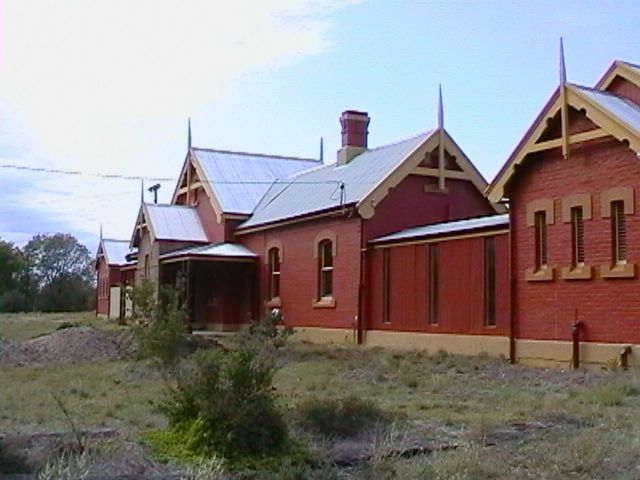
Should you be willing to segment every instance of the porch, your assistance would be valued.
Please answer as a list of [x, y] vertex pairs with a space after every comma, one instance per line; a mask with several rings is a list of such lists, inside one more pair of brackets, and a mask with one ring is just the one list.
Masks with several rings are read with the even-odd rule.
[[184, 285], [190, 326], [195, 329], [203, 329], [221, 332], [239, 331], [250, 323], [258, 314], [257, 300], [258, 256], [241, 245], [228, 243], [220, 243], [186, 248], [166, 253], [160, 256], [160, 284], [165, 285], [175, 285], [182, 281]]

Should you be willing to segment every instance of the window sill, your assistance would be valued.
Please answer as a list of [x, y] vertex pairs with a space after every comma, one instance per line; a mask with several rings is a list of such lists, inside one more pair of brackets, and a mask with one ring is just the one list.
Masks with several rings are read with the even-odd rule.
[[605, 265], [600, 265], [600, 271], [601, 277], [606, 279], [627, 278], [635, 278], [635, 263], [623, 263], [625, 264]]
[[526, 269], [525, 276], [526, 281], [533, 282], [537, 282], [552, 281], [554, 277], [554, 267], [544, 267], [537, 270], [533, 268]]
[[282, 304], [280, 297], [275, 297], [271, 299], [264, 302], [264, 306], [267, 308], [281, 308]]
[[578, 267], [563, 267], [561, 272], [561, 276], [563, 280], [590, 280], [592, 277], [592, 269], [590, 265], [583, 265]]
[[327, 297], [319, 300], [314, 300], [312, 304], [313, 309], [314, 308], [335, 308], [336, 306], [336, 302], [334, 298], [332, 297]]

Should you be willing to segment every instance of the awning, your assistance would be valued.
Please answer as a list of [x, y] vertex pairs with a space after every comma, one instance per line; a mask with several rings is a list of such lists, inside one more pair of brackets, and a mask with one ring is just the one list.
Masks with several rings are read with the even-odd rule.
[[438, 236], [465, 233], [471, 231], [490, 229], [504, 229], [508, 228], [509, 222], [509, 214], [501, 214], [461, 220], [432, 224], [411, 228], [387, 235], [373, 239], [368, 243], [375, 244], [398, 243]]
[[242, 245], [235, 243], [215, 243], [206, 245], [192, 246], [164, 253], [160, 255], [160, 261], [166, 263], [190, 259], [218, 261], [252, 261], [258, 258], [258, 255]]

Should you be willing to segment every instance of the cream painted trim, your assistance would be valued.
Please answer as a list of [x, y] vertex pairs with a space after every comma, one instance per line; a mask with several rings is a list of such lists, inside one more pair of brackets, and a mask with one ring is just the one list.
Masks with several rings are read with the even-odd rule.
[[[575, 144], [587, 141], [603, 138], [611, 135], [610, 133], [600, 128], [589, 130], [589, 131], [573, 134], [569, 136], [569, 144]], [[554, 139], [534, 144], [528, 152], [531, 153], [562, 147], [562, 138]]]
[[554, 199], [537, 199], [527, 203], [526, 209], [527, 215], [527, 226], [531, 227], [535, 225], [535, 213], [542, 211], [544, 211], [546, 215], [546, 225], [553, 225], [555, 222], [555, 218]]
[[422, 244], [428, 244], [459, 240], [482, 237], [494, 236], [509, 233], [509, 229], [503, 229], [499, 230], [495, 230], [473, 233], [456, 235], [440, 237], [426, 238], [418, 240], [403, 241], [392, 243], [376, 244], [372, 247], [375, 249], [381, 249], [402, 246], [406, 246]]
[[640, 87], [640, 74], [634, 69], [623, 62], [618, 61], [614, 61], [596, 84], [595, 88], [601, 90], [606, 90], [617, 76], [620, 76], [639, 87]]
[[571, 223], [571, 209], [574, 207], [582, 207], [583, 213], [583, 220], [588, 220], [592, 219], [592, 209], [591, 194], [582, 194], [579, 193], [575, 194], [571, 194], [561, 199], [562, 219], [562, 223]]
[[331, 230], [323, 230], [314, 238], [313, 247], [313, 258], [318, 259], [318, 249], [319, 243], [325, 240], [330, 240], [332, 243], [332, 257], [337, 257], [337, 236], [335, 232]]
[[592, 269], [590, 265], [582, 265], [574, 268], [566, 266], [561, 268], [561, 278], [564, 280], [588, 280], [592, 278]]
[[190, 162], [191, 151], [188, 150], [184, 161], [179, 175], [174, 190], [172, 197], [171, 203], [174, 204], [179, 194], [178, 190], [179, 190], [183, 179], [186, 175], [187, 171], [186, 169]]
[[336, 308], [337, 303], [334, 297], [322, 297], [322, 298], [318, 300], [314, 299], [312, 302], [312, 308], [321, 309], [332, 309]]
[[631, 126], [623, 119], [617, 116], [612, 115], [609, 111], [603, 110], [596, 104], [590, 101], [590, 99], [575, 86], [570, 84], [567, 87], [570, 104], [579, 110], [584, 109], [588, 118], [605, 130], [609, 132], [620, 141], [627, 140], [631, 148], [636, 152], [640, 151], [640, 132]]
[[[515, 339], [515, 349], [517, 362], [542, 366], [558, 366], [569, 369], [572, 355], [572, 341], [567, 341]], [[632, 352], [628, 357], [629, 367], [640, 367], [640, 345], [624, 343], [610, 343], [580, 342], [580, 359], [581, 367], [599, 367], [608, 364], [613, 360], [618, 359], [622, 349], [628, 346], [632, 347]]]
[[174, 204], [179, 194], [180, 186], [183, 178], [186, 173], [186, 169], [189, 164], [193, 165], [193, 167], [204, 190], [213, 208], [216, 215], [216, 220], [219, 225], [222, 220], [223, 211], [209, 184], [208, 179], [204, 176], [196, 154], [195, 156], [190, 149], [187, 155], [172, 197], [172, 204]]
[[624, 211], [625, 215], [634, 215], [634, 191], [633, 187], [625, 186], [620, 187], [615, 187], [605, 190], [600, 193], [601, 207], [601, 214], [602, 218], [610, 218], [611, 214], [611, 202], [621, 200], [624, 204]]
[[[604, 130], [620, 141], [626, 140], [634, 151], [640, 151], [640, 132], [628, 125], [624, 120], [601, 109], [586, 96], [574, 85], [566, 84], [566, 94], [568, 104], [578, 110], [585, 110], [587, 117]], [[489, 198], [492, 202], [499, 202], [504, 195], [504, 187], [515, 171], [515, 167], [521, 163], [528, 154], [546, 128], [548, 123], [561, 107], [562, 101], [558, 89], [554, 94], [555, 100], [539, 115], [540, 119], [533, 130], [526, 137], [526, 141], [511, 154], [502, 172], [489, 187], [487, 191]]]
[[269, 251], [273, 248], [278, 248], [279, 263], [284, 263], [284, 253], [283, 244], [280, 240], [274, 239], [268, 242], [265, 248], [265, 257], [268, 263]]
[[[459, 166], [466, 175], [465, 180], [470, 180], [483, 196], [488, 184], [473, 164], [448, 133], [443, 129], [436, 129], [431, 132], [424, 142], [407, 155], [404, 160], [361, 199], [357, 204], [359, 214], [365, 219], [371, 218], [375, 213], [375, 208], [386, 196], [390, 190], [396, 186], [419, 166], [425, 154], [432, 151], [439, 146], [443, 138], [444, 147], [452, 156], [456, 157]], [[507, 212], [502, 205], [491, 205], [497, 213]]]
[[[414, 175], [433, 177], [439, 177], [440, 173], [438, 169], [429, 167], [422, 167], [418, 166], [410, 174]], [[444, 170], [443, 173], [445, 178], [462, 179], [467, 180], [471, 180], [470, 176], [466, 172], [462, 171], [452, 170]]]
[[364, 335], [364, 344], [368, 347], [381, 347], [405, 349], [425, 349], [431, 352], [436, 352], [440, 350], [444, 350], [452, 354], [471, 355], [487, 354], [495, 356], [509, 357], [509, 336], [487, 335], [471, 335], [440, 333], [406, 332], [375, 330], [365, 330]]
[[152, 223], [147, 221], [148, 216], [147, 205], [143, 203], [143, 206], [144, 224], [150, 232], [151, 240], [152, 243], [156, 241], [156, 234]]
[[366, 220], [374, 216], [376, 206], [386, 197], [390, 189], [396, 186], [414, 170], [420, 163], [427, 152], [430, 152], [438, 146], [439, 141], [438, 130], [433, 130], [421, 144], [414, 148], [396, 168], [390, 172], [367, 193], [356, 205], [359, 214]]
[[344, 217], [343, 211], [345, 207], [334, 209], [328, 212], [306, 216], [299, 218], [288, 220], [277, 221], [273, 223], [260, 225], [246, 229], [236, 230], [233, 234], [240, 235], [249, 234], [265, 230], [287, 226], [288, 225], [300, 223], [304, 221], [309, 221], [329, 217]]
[[314, 343], [353, 344], [357, 344], [357, 335], [355, 329], [324, 328], [320, 327], [294, 327], [294, 332], [291, 338], [296, 341]]
[[552, 96], [550, 100], [556, 97], [539, 115], [540, 119], [537, 124], [523, 139], [523, 143], [514, 150], [507, 161], [503, 172], [488, 186], [487, 193], [490, 201], [497, 203], [501, 200], [504, 195], [504, 187], [514, 172], [516, 165], [519, 165], [530, 151], [531, 147], [536, 143], [552, 119], [561, 107], [562, 103], [559, 93], [559, 89], [557, 89]]
[[636, 274], [635, 267], [635, 263], [620, 263], [613, 265], [605, 264], [600, 266], [600, 274], [602, 278], [607, 279], [630, 278], [635, 278]]
[[189, 192], [197, 190], [199, 188], [204, 188], [203, 183], [199, 181], [195, 181], [197, 182], [192, 183], [190, 187], [183, 187], [178, 190], [176, 194], [176, 197]]
[[525, 280], [529, 282], [544, 282], [553, 281], [554, 277], [554, 267], [545, 266], [537, 270], [533, 267], [525, 269]]
[[[450, 135], [444, 130], [444, 135], [445, 147], [448, 152], [454, 156], [455, 156], [459, 166], [469, 177], [469, 179], [472, 183], [484, 197], [487, 197], [485, 193], [488, 183], [475, 166]], [[505, 213], [508, 211], [502, 205], [498, 205], [494, 203], [492, 206], [497, 213]]]

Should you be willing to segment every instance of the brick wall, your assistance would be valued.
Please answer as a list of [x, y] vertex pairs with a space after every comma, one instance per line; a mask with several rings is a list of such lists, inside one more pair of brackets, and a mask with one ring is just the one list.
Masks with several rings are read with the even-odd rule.
[[[265, 307], [267, 278], [266, 247], [272, 240], [282, 242], [282, 256], [280, 280], [280, 295], [285, 323], [291, 326], [309, 326], [331, 328], [351, 328], [358, 311], [358, 296], [360, 265], [360, 234], [361, 222], [358, 217], [350, 218], [340, 217], [328, 218], [296, 223], [291, 225], [239, 236], [238, 240], [260, 256], [260, 304], [264, 313]], [[313, 303], [317, 299], [318, 279], [318, 260], [314, 256], [314, 243], [317, 235], [323, 231], [332, 231], [337, 237], [337, 250], [333, 262], [333, 295], [336, 303], [335, 308], [314, 308]]]
[[365, 241], [403, 229], [426, 224], [493, 214], [496, 214], [486, 199], [471, 182], [461, 180], [447, 179], [446, 186], [448, 193], [425, 192], [425, 185], [432, 184], [434, 179], [429, 177], [410, 175], [391, 190], [376, 209], [374, 217], [364, 222]]
[[[584, 323], [584, 340], [597, 342], [640, 342], [640, 281], [637, 277], [633, 279], [605, 279], [600, 277], [599, 266], [611, 262], [611, 219], [601, 217], [600, 192], [611, 187], [629, 186], [635, 189], [635, 214], [626, 216], [628, 262], [640, 263], [640, 162], [635, 153], [619, 142], [611, 139], [573, 146], [569, 160], [562, 159], [559, 149], [532, 155], [509, 185], [507, 193], [511, 200], [512, 228], [512, 274], [515, 280], [515, 317], [517, 325], [516, 337], [528, 339], [567, 340], [571, 339], [571, 324], [575, 317]], [[562, 280], [559, 274], [561, 267], [571, 265], [571, 225], [562, 222], [561, 201], [563, 197], [575, 193], [590, 193], [592, 203], [592, 220], [584, 220], [585, 262], [593, 268], [592, 280]], [[554, 280], [547, 282], [529, 282], [525, 280], [525, 270], [534, 265], [534, 228], [526, 225], [526, 204], [541, 197], [554, 199], [555, 223], [547, 227], [548, 245], [548, 264], [556, 269]]]

